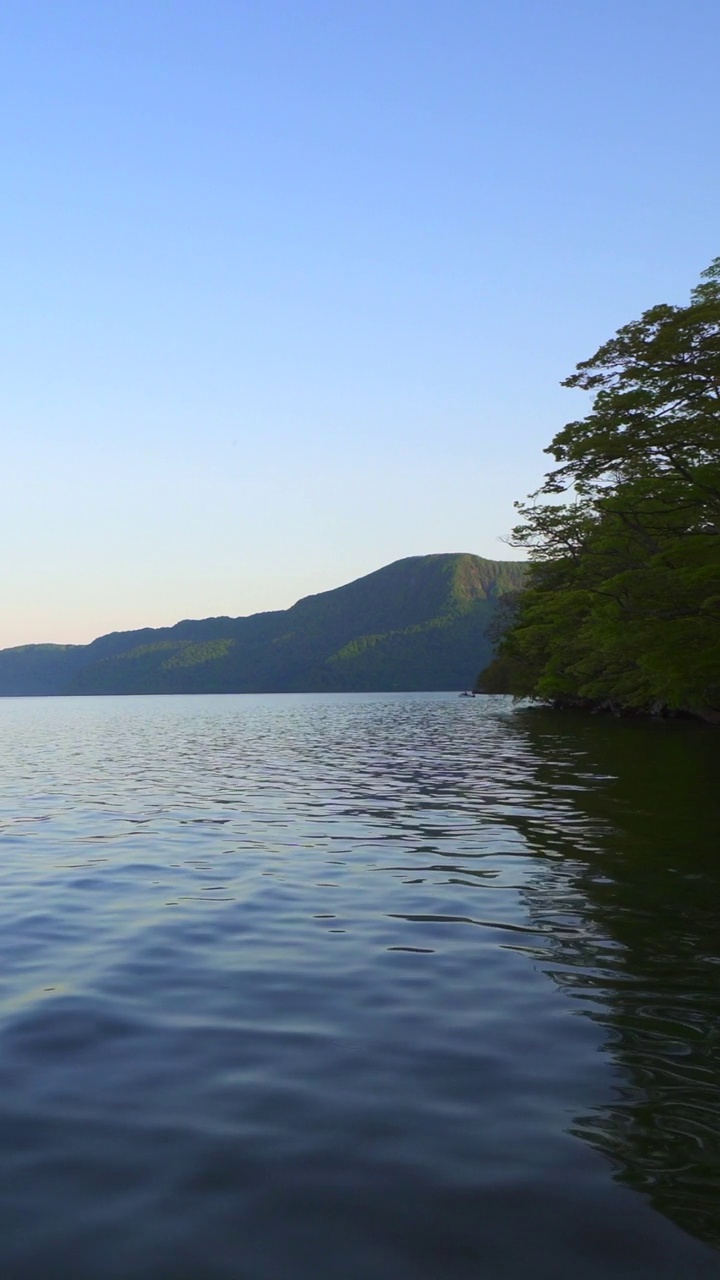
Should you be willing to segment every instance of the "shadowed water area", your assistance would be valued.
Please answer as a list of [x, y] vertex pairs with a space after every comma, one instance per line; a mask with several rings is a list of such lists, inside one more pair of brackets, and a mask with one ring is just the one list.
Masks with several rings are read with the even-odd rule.
[[0, 700], [0, 1275], [3, 1280], [568, 1280], [720, 1277], [720, 733], [697, 726], [622, 723], [516, 708], [504, 699], [385, 694]]

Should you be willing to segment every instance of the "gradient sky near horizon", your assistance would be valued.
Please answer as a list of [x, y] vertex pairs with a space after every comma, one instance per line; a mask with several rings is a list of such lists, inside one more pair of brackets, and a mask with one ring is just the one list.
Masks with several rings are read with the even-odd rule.
[[0, 644], [86, 641], [105, 631], [288, 606], [303, 595], [339, 585], [405, 555], [461, 550], [505, 559], [515, 500], [537, 486], [549, 462], [541, 451], [564, 422], [585, 412], [583, 397], [558, 384], [621, 325], [659, 301], [682, 302], [720, 247], [720, 4], [714, 0], [319, 0], [5, 0], [0, 8], [1, 212], [0, 422], [2, 457]]

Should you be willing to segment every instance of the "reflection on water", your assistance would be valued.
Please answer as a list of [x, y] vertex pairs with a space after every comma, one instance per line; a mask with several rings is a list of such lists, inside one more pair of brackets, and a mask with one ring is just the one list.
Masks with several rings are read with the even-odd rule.
[[[577, 932], [568, 938], [554, 933], [548, 944], [532, 949], [548, 973], [607, 1033], [606, 1048], [617, 1066], [614, 1099], [575, 1118], [573, 1130], [609, 1157], [622, 1181], [649, 1194], [655, 1206], [696, 1236], [720, 1246], [720, 802], [717, 783], [720, 742], [715, 732], [688, 725], [651, 725], [588, 721], [535, 710], [518, 716], [517, 722], [537, 757], [544, 786], [562, 791], [577, 774], [578, 762], [592, 773], [593, 785], [573, 792], [573, 805], [596, 826], [596, 834], [579, 858], [570, 841], [562, 862], [538, 871], [524, 891], [533, 921], [553, 919], [559, 903], [577, 909]], [[528, 835], [538, 853], [552, 848], [540, 831]]]
[[444, 694], [23, 700], [0, 702], [0, 1175], [8, 1189], [0, 1208], [0, 1276], [151, 1280], [474, 1280], [719, 1277], [720, 1134], [718, 858], [717, 734], [693, 726], [625, 724], [515, 708], [503, 699], [459, 700]]

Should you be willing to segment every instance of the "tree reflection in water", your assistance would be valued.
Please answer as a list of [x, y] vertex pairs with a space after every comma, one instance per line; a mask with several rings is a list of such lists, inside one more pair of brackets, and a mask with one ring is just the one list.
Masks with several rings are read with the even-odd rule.
[[719, 731], [686, 724], [620, 722], [528, 709], [511, 718], [524, 747], [530, 746], [537, 759], [540, 791], [566, 802], [570, 820], [550, 836], [546, 825], [526, 816], [514, 818], [534, 852], [545, 855], [543, 866], [532, 874], [525, 895], [530, 916], [544, 936], [541, 945], [525, 949], [569, 996], [582, 1002], [582, 1011], [607, 1031], [607, 1049], [618, 1069], [613, 1099], [576, 1117], [571, 1130], [612, 1160], [619, 1180], [647, 1194], [656, 1208], [699, 1239], [720, 1246], [720, 858]]

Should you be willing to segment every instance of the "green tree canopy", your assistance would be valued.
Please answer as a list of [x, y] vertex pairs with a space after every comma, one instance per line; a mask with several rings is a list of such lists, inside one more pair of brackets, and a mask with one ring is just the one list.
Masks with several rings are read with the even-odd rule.
[[522, 519], [513, 532], [513, 544], [528, 548], [532, 564], [530, 578], [493, 662], [480, 678], [481, 689], [626, 711], [687, 711], [720, 720], [720, 258], [703, 275], [687, 306], [658, 305], [621, 330], [563, 384], [592, 393], [592, 409], [583, 419], [568, 423], [547, 448], [557, 464], [528, 502], [517, 504]]

